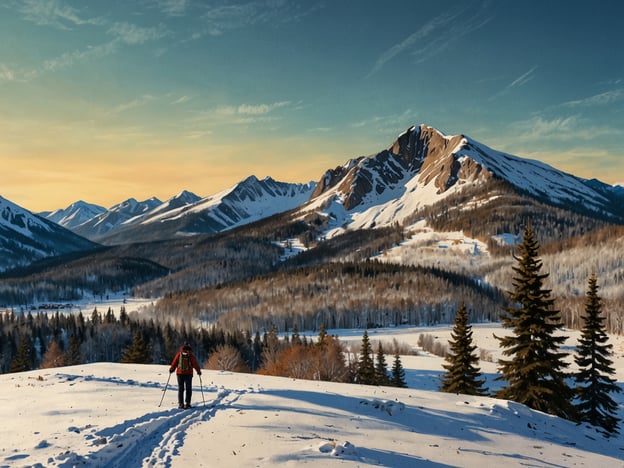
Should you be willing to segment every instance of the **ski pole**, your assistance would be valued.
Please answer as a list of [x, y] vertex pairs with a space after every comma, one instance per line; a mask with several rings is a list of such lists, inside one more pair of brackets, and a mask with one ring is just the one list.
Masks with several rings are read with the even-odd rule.
[[202, 384], [201, 374], [199, 374], [200, 386], [201, 391], [202, 395], [203, 404], [205, 407], [205, 401], [203, 389], [203, 382]]
[[162, 403], [164, 399], [165, 394], [168, 387], [171, 375], [171, 373], [169, 373], [169, 374], [165, 388], [163, 391], [163, 396], [162, 394], [161, 400], [158, 406], [161, 407]]

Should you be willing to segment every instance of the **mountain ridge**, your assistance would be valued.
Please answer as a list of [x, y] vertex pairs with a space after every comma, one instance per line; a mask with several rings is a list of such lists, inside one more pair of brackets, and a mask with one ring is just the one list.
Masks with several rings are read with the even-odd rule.
[[[155, 241], [222, 232], [283, 213], [290, 213], [289, 217], [277, 222], [306, 222], [314, 218], [319, 225], [312, 230], [318, 238], [328, 238], [351, 230], [387, 227], [413, 222], [428, 209], [445, 210], [445, 200], [461, 201], [468, 208], [491, 206], [506, 190], [514, 190], [541, 203], [613, 224], [624, 224], [624, 188], [606, 184], [596, 179], [586, 180], [559, 170], [542, 162], [519, 157], [495, 150], [463, 134], [447, 135], [432, 127], [423, 124], [406, 129], [385, 149], [371, 155], [348, 159], [345, 164], [327, 170], [317, 182], [299, 183], [278, 182], [270, 177], [259, 179], [253, 175], [220, 192], [203, 198], [185, 190], [164, 202], [155, 197], [139, 202], [132, 197], [76, 226], [85, 206], [98, 211], [102, 208], [81, 201], [46, 215], [51, 219], [58, 216], [75, 233], [92, 241], [110, 245]], [[509, 185], [509, 189], [499, 185], [496, 192], [482, 193], [497, 180]], [[504, 225], [518, 224], [514, 219]]]
[[[310, 200], [299, 209], [301, 219], [314, 211], [325, 217], [329, 226], [327, 235], [335, 235], [349, 230], [402, 224], [416, 213], [464, 190], [475, 189], [492, 180], [503, 180], [517, 191], [545, 203], [582, 214], [606, 219], [618, 223], [624, 222], [624, 212], [619, 203], [624, 200], [617, 189], [599, 181], [588, 181], [566, 173], [542, 162], [523, 158], [495, 150], [462, 134], [448, 136], [436, 129], [423, 124], [407, 128], [387, 149], [373, 155], [349, 160], [346, 164], [325, 172]], [[493, 197], [482, 199], [478, 203], [489, 203]]]
[[96, 244], [55, 223], [33, 213], [0, 196], [0, 271], [27, 265], [35, 261], [51, 256], [64, 254], [82, 250], [87, 250], [95, 248]]

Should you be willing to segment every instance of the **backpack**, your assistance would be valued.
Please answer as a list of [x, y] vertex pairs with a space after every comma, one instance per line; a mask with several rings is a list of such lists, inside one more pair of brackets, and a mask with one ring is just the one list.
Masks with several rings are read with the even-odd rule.
[[181, 353], [178, 363], [178, 369], [183, 372], [186, 372], [192, 369], [191, 368], [190, 352], [186, 350]]

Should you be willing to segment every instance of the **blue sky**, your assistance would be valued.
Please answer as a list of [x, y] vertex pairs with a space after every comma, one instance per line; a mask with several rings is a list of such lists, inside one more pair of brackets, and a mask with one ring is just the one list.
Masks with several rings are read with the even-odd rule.
[[325, 170], [386, 148], [400, 132], [414, 124], [427, 123], [448, 134], [462, 133], [499, 150], [546, 162], [570, 173], [611, 183], [624, 182], [624, 53], [623, 3], [616, 1], [587, 2], [575, 1], [350, 1], [276, 0], [242, 1], [167, 0], [107, 1], [55, 0], [3, 0], [0, 11], [0, 195], [34, 211], [59, 208], [81, 199], [108, 207], [131, 196], [169, 198], [185, 188], [206, 197], [251, 175], [291, 182], [318, 180]]

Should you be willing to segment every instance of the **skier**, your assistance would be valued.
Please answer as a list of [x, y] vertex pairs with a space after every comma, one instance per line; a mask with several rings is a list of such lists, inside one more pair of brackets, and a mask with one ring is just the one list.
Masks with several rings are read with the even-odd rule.
[[201, 370], [193, 353], [191, 347], [188, 342], [185, 342], [172, 361], [169, 371], [171, 373], [176, 372], [178, 383], [178, 398], [179, 408], [187, 409], [191, 407], [193, 369], [195, 369], [198, 375], [201, 376]]

